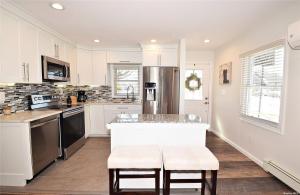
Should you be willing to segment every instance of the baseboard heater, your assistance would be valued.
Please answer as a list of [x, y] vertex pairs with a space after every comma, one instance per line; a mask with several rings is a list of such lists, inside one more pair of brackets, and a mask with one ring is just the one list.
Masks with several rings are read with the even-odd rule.
[[286, 170], [282, 168], [276, 163], [272, 161], [264, 161], [263, 166], [266, 171], [271, 173], [272, 174], [280, 180], [289, 186], [293, 189], [300, 193], [300, 179], [295, 176]]

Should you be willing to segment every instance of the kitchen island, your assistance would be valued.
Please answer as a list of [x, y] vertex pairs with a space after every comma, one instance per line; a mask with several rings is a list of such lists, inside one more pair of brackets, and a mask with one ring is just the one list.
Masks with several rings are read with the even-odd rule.
[[195, 115], [187, 115], [165, 114], [159, 114], [155, 115], [149, 114], [121, 114], [116, 117], [111, 123], [107, 125], [111, 132], [111, 149], [118, 145], [157, 145], [161, 146], [172, 145], [205, 145], [206, 135], [206, 131], [209, 127], [209, 125], [201, 122], [201, 118]]
[[[120, 114], [112, 122], [107, 125], [111, 132], [111, 149], [117, 146], [128, 145], [157, 145], [162, 148], [165, 146], [185, 146], [196, 145], [205, 146], [206, 136], [206, 131], [209, 127], [209, 125], [201, 122], [201, 118], [195, 115], [158, 114], [156, 115], [151, 114]], [[123, 188], [151, 188], [153, 183], [147, 179], [143, 180], [141, 179], [137, 180], [133, 179], [127, 180], [124, 179], [120, 181], [120, 186]], [[184, 188], [199, 188], [201, 184], [177, 184], [173, 187]], [[199, 179], [199, 174], [193, 174]]]

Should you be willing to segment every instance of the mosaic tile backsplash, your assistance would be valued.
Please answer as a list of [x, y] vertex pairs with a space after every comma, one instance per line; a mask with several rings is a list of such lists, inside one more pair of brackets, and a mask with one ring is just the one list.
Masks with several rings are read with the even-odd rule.
[[42, 95], [55, 95], [60, 96], [61, 101], [64, 102], [68, 95], [73, 95], [77, 96], [77, 91], [82, 90], [86, 91], [86, 93], [88, 100], [108, 100], [108, 101], [112, 99], [111, 94], [111, 87], [107, 86], [94, 87], [86, 86], [73, 86], [69, 85], [61, 87], [53, 84], [48, 83], [38, 84], [26, 84], [18, 83], [12, 86], [4, 85], [0, 85], [0, 92], [5, 92], [5, 102], [2, 104], [0, 104], [0, 114], [4, 113], [3, 112], [3, 108], [7, 106], [12, 106], [12, 112], [20, 111], [28, 109], [28, 99], [29, 95], [37, 94]]

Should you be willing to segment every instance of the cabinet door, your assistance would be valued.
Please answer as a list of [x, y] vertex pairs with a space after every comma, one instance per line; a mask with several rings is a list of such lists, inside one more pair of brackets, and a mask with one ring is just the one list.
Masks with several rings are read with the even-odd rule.
[[156, 66], [160, 65], [159, 60], [159, 55], [158, 51], [146, 50], [147, 51], [143, 51], [143, 66]]
[[177, 62], [178, 60], [177, 49], [162, 49], [160, 53], [160, 65], [163, 66], [178, 66]]
[[107, 69], [106, 52], [104, 51], [93, 51], [92, 57], [93, 63], [93, 84], [96, 85], [106, 85], [107, 83]]
[[39, 62], [38, 47], [38, 29], [32, 25], [24, 21], [20, 22], [20, 59], [21, 63], [26, 65], [26, 81], [32, 83], [41, 83], [42, 81], [42, 73], [41, 66]]
[[105, 127], [104, 126], [104, 116], [103, 105], [90, 105], [90, 125], [91, 129], [90, 134], [95, 135], [107, 135], [107, 131]]
[[57, 59], [64, 61], [66, 61], [65, 49], [65, 45], [64, 41], [61, 40], [57, 38], [55, 38], [53, 43], [54, 53], [54, 57]]
[[70, 84], [75, 85], [77, 85], [77, 71], [76, 54], [76, 47], [69, 44], [65, 44], [65, 60], [63, 60], [69, 63], [70, 63]]
[[92, 85], [93, 83], [93, 71], [92, 58], [92, 52], [84, 49], [77, 49], [77, 66], [78, 84], [81, 85]]
[[108, 135], [109, 133], [110, 135], [110, 129], [107, 129], [106, 125], [112, 121], [118, 114], [121, 114], [121, 112], [122, 111], [113, 109], [105, 108], [104, 111], [105, 115], [104, 116], [104, 121], [105, 129]]
[[1, 29], [0, 40], [0, 57], [1, 63], [0, 82], [22, 82], [26, 79], [25, 76], [25, 69], [22, 65], [19, 59], [20, 54], [19, 45], [19, 23], [18, 19], [14, 16], [1, 9], [0, 16]]
[[40, 55], [44, 55], [55, 58], [54, 43], [54, 37], [48, 33], [42, 30], [40, 30], [39, 33], [39, 49]]
[[108, 55], [108, 62], [111, 63], [142, 63], [142, 52], [136, 51], [110, 51]]

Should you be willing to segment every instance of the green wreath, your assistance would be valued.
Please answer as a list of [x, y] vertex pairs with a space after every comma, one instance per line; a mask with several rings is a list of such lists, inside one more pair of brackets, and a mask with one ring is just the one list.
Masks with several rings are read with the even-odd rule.
[[[185, 83], [185, 87], [189, 90], [192, 91], [199, 90], [202, 84], [201, 81], [201, 80], [194, 72], [186, 79]], [[191, 81], [196, 81], [197, 84], [195, 86], [191, 86]]]

